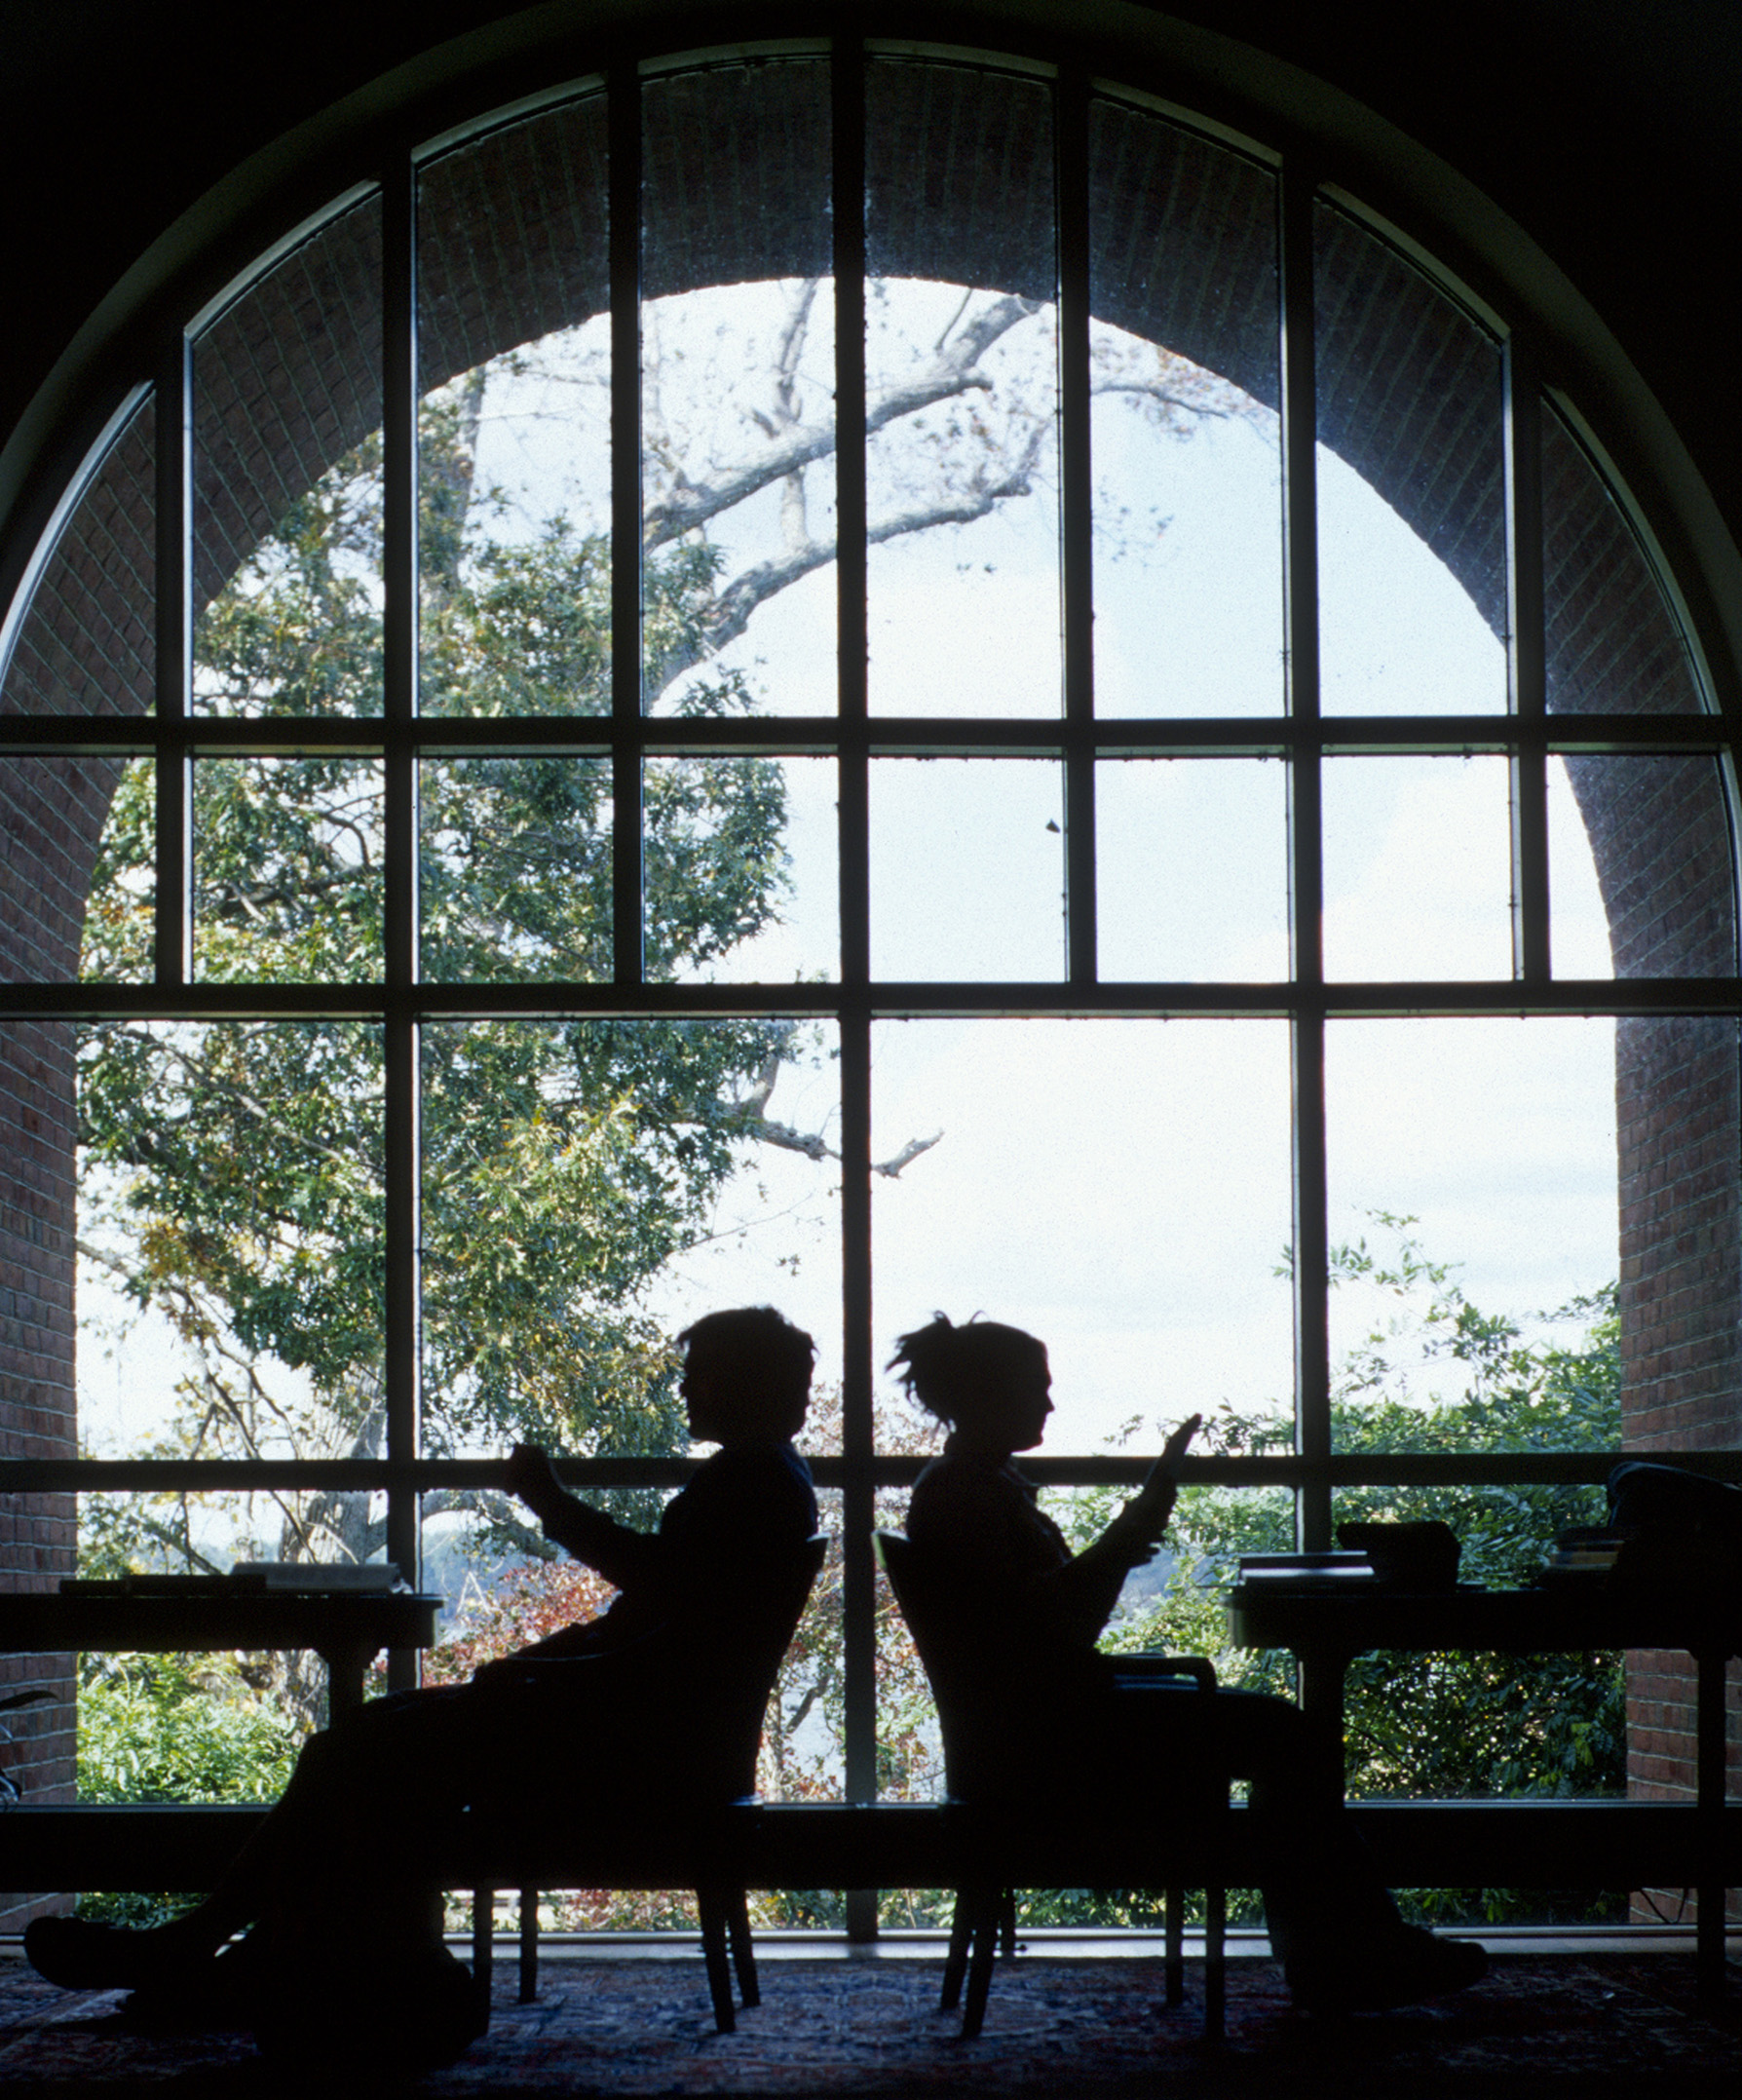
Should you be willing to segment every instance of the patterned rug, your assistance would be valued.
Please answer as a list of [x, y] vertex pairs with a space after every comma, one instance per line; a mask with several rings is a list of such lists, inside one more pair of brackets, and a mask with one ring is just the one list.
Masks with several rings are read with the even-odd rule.
[[[999, 1967], [983, 2037], [966, 2043], [936, 2007], [937, 1964], [915, 1960], [780, 1961], [764, 1964], [762, 2006], [741, 2013], [734, 2036], [714, 2033], [699, 1965], [686, 1961], [548, 1960], [537, 2004], [515, 2005], [511, 1963], [500, 1969], [492, 2031], [454, 2067], [417, 2082], [433, 2100], [494, 2094], [947, 2095], [1041, 2093], [1089, 2100], [1247, 2095], [1282, 2100], [1324, 2095], [1598, 2094], [1648, 2091], [1733, 2096], [1742, 2091], [1742, 1981], [1733, 1963], [1726, 2004], [1696, 2008], [1686, 1955], [1498, 1958], [1485, 1983], [1441, 2006], [1328, 2023], [1294, 2014], [1274, 1965], [1241, 1961], [1230, 1969], [1228, 2041], [1202, 2042], [1198, 1973], [1190, 1969], [1188, 2005], [1171, 2013], [1162, 2006], [1158, 1962], [1028, 1957]], [[39, 1981], [20, 1961], [0, 1961], [0, 2095], [133, 2094], [175, 2081], [178, 2094], [246, 2099], [286, 2089], [240, 2033], [139, 2034], [127, 2024], [119, 1993], [63, 1993]], [[359, 2089], [333, 2065], [333, 2093]]]

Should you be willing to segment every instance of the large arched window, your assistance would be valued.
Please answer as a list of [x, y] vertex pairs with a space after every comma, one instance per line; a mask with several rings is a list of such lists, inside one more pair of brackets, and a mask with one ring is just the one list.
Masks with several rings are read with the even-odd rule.
[[1734, 1442], [1738, 1268], [1735, 880], [1726, 743], [1664, 577], [1544, 344], [1293, 153], [1048, 62], [819, 43], [700, 61], [650, 56], [418, 142], [179, 324], [112, 421], [8, 626], [0, 734], [15, 912], [3, 974], [8, 1117], [44, 1391], [74, 1376], [70, 1231], [78, 1181], [80, 1460], [46, 1412], [14, 1470], [52, 1568], [67, 1555], [73, 1490], [93, 1550], [429, 1560], [494, 1521], [490, 1462], [513, 1434], [559, 1443], [576, 1483], [647, 1505], [687, 1464], [663, 1334], [714, 1304], [776, 1299], [816, 1331], [827, 1392], [811, 1437], [843, 1541], [838, 1630], [798, 1756], [853, 1799], [902, 1780], [899, 1714], [879, 1733], [873, 1512], [915, 1472], [921, 1438], [879, 1383], [894, 1336], [938, 1307], [1029, 1324], [1052, 1346], [1058, 1412], [1037, 1471], [1062, 1498], [1133, 1478], [1160, 1422], [1201, 1407], [1213, 1427], [1166, 1608], [1193, 1626], [1193, 1578], [1249, 1542], [1328, 1547], [1344, 1515], [1535, 1495], [1534, 1533], [1477, 1532], [1515, 1561], [1586, 1513], [1615, 1449]]

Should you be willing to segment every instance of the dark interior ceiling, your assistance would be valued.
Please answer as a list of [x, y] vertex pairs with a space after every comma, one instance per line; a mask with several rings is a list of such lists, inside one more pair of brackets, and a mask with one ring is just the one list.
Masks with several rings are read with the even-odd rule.
[[[1319, 7], [1293, 0], [1174, 0], [1163, 12], [1268, 51], [1348, 93], [1455, 166], [1522, 225], [1595, 305], [1665, 406], [1738, 537], [1742, 539], [1742, 390], [1733, 382], [1742, 314], [1742, 8], [1733, 0], [1415, 0], [1408, 8], [1363, 0]], [[0, 36], [8, 106], [0, 139], [8, 325], [0, 374], [0, 430], [10, 428], [99, 297], [169, 224], [234, 165], [305, 118], [431, 46], [521, 11], [494, 0], [421, 0], [416, 11], [327, 0], [10, 0]], [[722, 10], [698, 7], [699, 27]]]

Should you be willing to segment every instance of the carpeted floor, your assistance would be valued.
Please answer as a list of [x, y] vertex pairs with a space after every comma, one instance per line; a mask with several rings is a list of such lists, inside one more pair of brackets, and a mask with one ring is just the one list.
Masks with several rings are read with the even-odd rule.
[[[1170, 2014], [1161, 2005], [1157, 1962], [1026, 1957], [999, 1968], [984, 2036], [967, 2043], [936, 2009], [937, 1965], [914, 1960], [781, 1961], [764, 1965], [764, 1999], [728, 2037], [713, 2032], [699, 1964], [668, 1961], [547, 1961], [536, 2005], [515, 2005], [511, 1963], [500, 1969], [492, 2031], [456, 2066], [418, 2084], [434, 2100], [499, 2094], [918, 2095], [1041, 2094], [1095, 2100], [1261, 2094], [1268, 2100], [1327, 2095], [1602, 2095], [1655, 2090], [1699, 2096], [1742, 2093], [1742, 1977], [1731, 1964], [1729, 2002], [1711, 2010], [1695, 2007], [1685, 1955], [1498, 1957], [1487, 1981], [1455, 2001], [1413, 2012], [1324, 2023], [1295, 2015], [1272, 1964], [1243, 1961], [1231, 1968], [1228, 2041], [1215, 2046], [1200, 2040], [1197, 1972], [1190, 1972], [1188, 2005]], [[126, 2023], [119, 1993], [60, 1993], [15, 1961], [0, 1961], [0, 2095], [141, 2094], [174, 2080], [179, 2094], [247, 2098], [284, 2090], [243, 2034], [140, 2035]], [[334, 2064], [331, 2094], [362, 2088]]]

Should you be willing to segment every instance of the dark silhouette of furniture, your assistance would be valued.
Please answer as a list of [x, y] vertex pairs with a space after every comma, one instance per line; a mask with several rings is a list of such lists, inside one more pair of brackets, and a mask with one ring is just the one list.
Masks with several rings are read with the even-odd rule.
[[[1468, 1650], [1523, 1655], [1614, 1649], [1682, 1648], [1698, 1663], [1695, 1805], [1602, 1803], [1610, 1851], [1584, 1850], [1586, 1872], [1594, 1860], [1611, 1873], [1635, 1823], [1658, 1851], [1682, 1837], [1682, 1857], [1698, 1860], [1697, 1981], [1701, 1997], [1723, 1996], [1725, 1884], [1742, 1846], [1742, 1811], [1725, 1808], [1723, 1699], [1726, 1661], [1737, 1649], [1742, 1614], [1733, 1596], [1699, 1596], [1685, 1585], [1624, 1585], [1603, 1576], [1572, 1577], [1530, 1590], [1488, 1590], [1470, 1586], [1413, 1592], [1373, 1582], [1323, 1583], [1250, 1575], [1229, 1592], [1230, 1638], [1239, 1647], [1290, 1649], [1300, 1662], [1302, 1705], [1343, 1736], [1344, 1672], [1354, 1656], [1382, 1650]], [[1563, 1852], [1553, 1819], [1598, 1838], [1597, 1804], [1534, 1803], [1511, 1822], [1516, 1831], [1514, 1872], [1521, 1881], [1559, 1879], [1550, 1852]], [[1391, 1873], [1382, 1846], [1381, 1862], [1397, 1885], [1422, 1884], [1420, 1876]], [[1645, 1886], [1631, 1877], [1615, 1886]]]
[[[702, 1949], [717, 2030], [736, 2028], [731, 1974], [735, 1968], [742, 2005], [760, 2002], [734, 1812], [754, 1801], [756, 1765], [767, 1703], [828, 1548], [828, 1538], [817, 1534], [791, 1569], [734, 1600], [729, 1639], [722, 1624], [690, 1641], [682, 1678], [671, 1678], [648, 1717], [651, 1753], [671, 1773], [669, 1791], [603, 1827], [584, 1827], [553, 1837], [544, 1816], [531, 1825], [515, 1811], [493, 1810], [469, 1818], [461, 1851], [488, 1866], [473, 1878], [473, 1972], [487, 1983], [492, 1968], [494, 1901], [498, 1886], [519, 1890], [519, 1997], [524, 2004], [537, 1996], [538, 1890], [542, 1887], [695, 1888], [701, 1921]], [[529, 1673], [594, 1667], [587, 1659], [528, 1660]], [[586, 1805], [600, 1825], [597, 1802]], [[539, 1804], [560, 1814], [561, 1804]]]
[[[981, 2031], [997, 1948], [1014, 1952], [1013, 1889], [1022, 1886], [1111, 1887], [1160, 1886], [1164, 1893], [1166, 2005], [1176, 2007], [1184, 1998], [1183, 1890], [1203, 1886], [1206, 1897], [1204, 2032], [1219, 2039], [1225, 2025], [1227, 1864], [1232, 1859], [1226, 1777], [1206, 1773], [1201, 1786], [1174, 1796], [1170, 1815], [1147, 1814], [1138, 1828], [1127, 1812], [1081, 1796], [1041, 1796], [1024, 1788], [1021, 1764], [1037, 1725], [1032, 1691], [949, 1582], [939, 1578], [905, 1535], [879, 1532], [876, 1552], [918, 1651], [938, 1707], [948, 1793], [963, 1825], [957, 1845], [967, 1869], [960, 1881], [943, 1981], [942, 2010], [964, 2002], [963, 2035], [971, 2038]], [[1204, 1658], [1118, 1658], [1120, 1675], [1192, 1678], [1206, 1696], [1217, 1689], [1214, 1668]]]
[[330, 1714], [334, 1720], [361, 1704], [367, 1665], [382, 1649], [428, 1647], [433, 1641], [440, 1596], [405, 1591], [265, 1591], [246, 1588], [224, 1577], [187, 1578], [163, 1592], [117, 1587], [106, 1594], [0, 1591], [0, 1652], [36, 1654], [243, 1652], [311, 1650], [327, 1665]]

